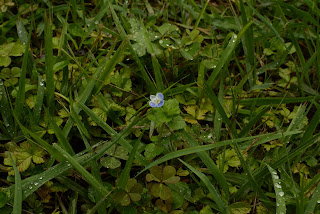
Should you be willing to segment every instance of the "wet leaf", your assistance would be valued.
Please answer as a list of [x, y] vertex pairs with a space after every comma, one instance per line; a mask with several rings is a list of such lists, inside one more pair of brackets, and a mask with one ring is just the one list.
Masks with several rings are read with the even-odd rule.
[[117, 168], [121, 166], [121, 162], [117, 159], [114, 157], [104, 157], [100, 159], [100, 162], [103, 167], [113, 169]]

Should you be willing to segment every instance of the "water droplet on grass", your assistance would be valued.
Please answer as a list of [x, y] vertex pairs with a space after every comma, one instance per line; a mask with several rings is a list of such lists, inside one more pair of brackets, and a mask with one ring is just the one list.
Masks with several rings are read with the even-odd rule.
[[161, 40], [160, 39], [159, 44], [162, 44], [163, 42], [163, 40]]
[[276, 182], [274, 186], [277, 188], [282, 188], [280, 187], [282, 186], [277, 183]]
[[282, 196], [280, 197], [284, 196], [284, 191], [283, 193], [282, 191], [278, 193], [280, 195], [278, 196]]

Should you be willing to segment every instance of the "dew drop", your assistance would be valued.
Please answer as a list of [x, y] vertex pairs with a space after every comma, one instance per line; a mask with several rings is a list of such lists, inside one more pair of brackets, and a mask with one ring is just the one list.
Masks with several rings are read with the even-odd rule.
[[159, 44], [162, 44], [163, 42], [163, 40], [161, 40], [160, 39]]
[[34, 185], [36, 186], [40, 183], [37, 182], [35, 182]]
[[283, 193], [282, 191], [278, 193], [280, 195], [278, 196], [282, 196], [280, 197], [284, 196], [284, 191]]
[[320, 199], [316, 202], [319, 203], [320, 203]]
[[38, 179], [42, 180], [44, 178], [42, 176]]
[[282, 186], [277, 183], [275, 183], [275, 187], [278, 188], [282, 188], [280, 187]]
[[235, 42], [237, 40], [232, 40], [232, 42]]
[[273, 175], [274, 180], [275, 179], [279, 179], [279, 176], [277, 175]]
[[34, 188], [31, 186], [28, 188], [31, 190]]

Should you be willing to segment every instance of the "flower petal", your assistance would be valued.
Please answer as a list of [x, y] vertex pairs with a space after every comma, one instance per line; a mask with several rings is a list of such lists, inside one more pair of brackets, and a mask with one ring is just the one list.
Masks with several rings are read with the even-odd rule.
[[152, 102], [154, 101], [149, 101], [149, 105], [154, 108], [155, 107], [159, 106], [156, 104], [158, 103]]
[[164, 98], [164, 95], [160, 92], [155, 95], [161, 100], [165, 99]]
[[164, 100], [162, 100], [158, 103], [157, 107], [160, 107], [164, 105]]
[[151, 95], [150, 97], [151, 101], [154, 101], [158, 98], [154, 95]]

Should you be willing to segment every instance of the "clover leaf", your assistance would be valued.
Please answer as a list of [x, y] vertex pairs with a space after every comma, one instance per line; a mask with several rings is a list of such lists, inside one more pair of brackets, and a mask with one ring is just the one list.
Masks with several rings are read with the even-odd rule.
[[8, 67], [11, 63], [11, 59], [10, 56], [20, 56], [24, 53], [24, 49], [25, 49], [23, 44], [19, 42], [11, 42], [13, 43], [4, 44], [0, 45], [0, 66]]
[[154, 181], [159, 183], [152, 183], [149, 187], [149, 189], [152, 195], [157, 198], [159, 197], [163, 200], [167, 200], [171, 198], [171, 189], [165, 184], [174, 184], [180, 181], [180, 177], [176, 176], [176, 169], [172, 166], [166, 166], [162, 168], [158, 166], [155, 166], [150, 169], [150, 173], [146, 175], [146, 179], [148, 183]]
[[[8, 145], [6, 146], [10, 146], [9, 151], [5, 151], [5, 153], [4, 164], [8, 166], [12, 166], [12, 163], [10, 158], [10, 154], [11, 154], [13, 159], [16, 164], [19, 171], [19, 172], [23, 172], [27, 170], [31, 165], [32, 163], [37, 164], [45, 163], [44, 162], [44, 155], [46, 154], [44, 150], [40, 147], [34, 144], [31, 144], [27, 141], [23, 141], [19, 146], [13, 145]], [[11, 175], [14, 175], [14, 170], [13, 169], [7, 174]]]
[[108, 156], [100, 159], [100, 162], [103, 167], [113, 169], [120, 167], [121, 165], [120, 159], [125, 160], [129, 159], [128, 158], [128, 151], [121, 146], [112, 145], [109, 149], [105, 152]]
[[141, 194], [143, 190], [143, 188], [141, 184], [137, 183], [137, 180], [132, 178], [130, 179], [129, 179], [127, 184], [125, 188], [125, 190], [120, 190], [116, 192], [115, 193], [113, 196], [113, 201], [114, 199], [115, 203], [121, 204], [123, 206], [127, 206], [132, 202], [130, 201], [136, 202], [140, 200], [141, 200]]

